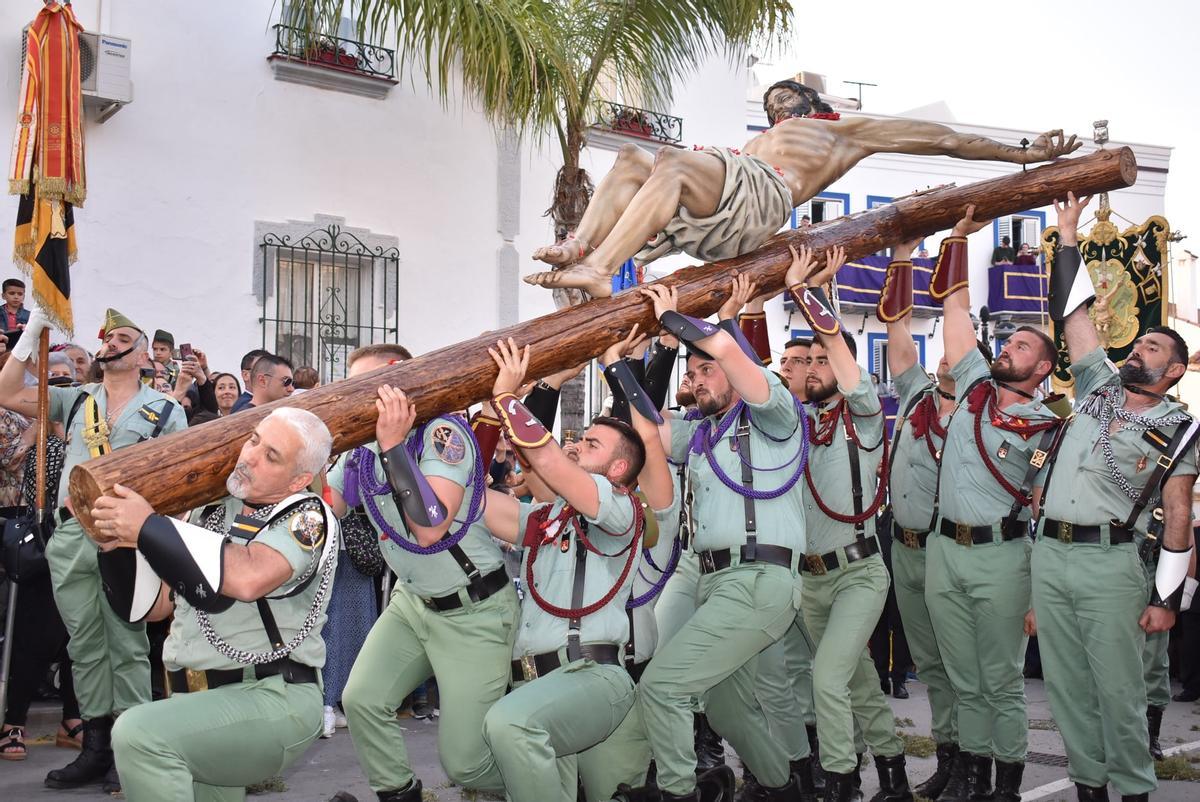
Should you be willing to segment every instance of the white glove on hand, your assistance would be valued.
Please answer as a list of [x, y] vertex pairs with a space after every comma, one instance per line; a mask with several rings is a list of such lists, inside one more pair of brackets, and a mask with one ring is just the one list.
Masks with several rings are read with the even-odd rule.
[[1186, 577], [1184, 583], [1180, 611], [1186, 611], [1190, 609], [1197, 589], [1200, 585], [1200, 581], [1192, 577]]
[[50, 326], [50, 321], [36, 304], [31, 310], [29, 319], [21, 336], [17, 343], [12, 349], [12, 358], [24, 362], [36, 361], [36, 356], [41, 333]]

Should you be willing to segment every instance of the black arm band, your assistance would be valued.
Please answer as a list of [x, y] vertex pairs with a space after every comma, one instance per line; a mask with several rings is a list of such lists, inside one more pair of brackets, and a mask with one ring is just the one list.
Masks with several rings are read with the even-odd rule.
[[380, 460], [393, 492], [393, 497], [401, 511], [417, 526], [434, 527], [444, 522], [448, 512], [402, 443], [380, 454]]
[[666, 402], [667, 395], [670, 390], [670, 380], [678, 355], [678, 349], [657, 344], [645, 368], [645, 379], [643, 385], [655, 409], [662, 409]]
[[1056, 322], [1061, 322], [1074, 311], [1095, 298], [1095, 288], [1077, 246], [1060, 246], [1055, 252], [1050, 278], [1049, 295], [1049, 311], [1051, 319]]
[[162, 590], [162, 581], [139, 550], [131, 548], [117, 548], [107, 551], [100, 551], [97, 556], [102, 588], [110, 606], [122, 620], [134, 623], [142, 622], [153, 608]]
[[643, 417], [660, 424], [664, 421], [657, 409], [653, 407], [652, 403], [647, 394], [638, 382], [629, 365], [623, 360], [605, 370], [607, 379], [611, 373], [612, 379], [616, 381], [629, 404]]
[[232, 606], [234, 599], [220, 595], [223, 578], [223, 551], [227, 540], [227, 536], [161, 515], [154, 514], [148, 517], [140, 530], [138, 547], [155, 573], [192, 606], [207, 612], [220, 612]]
[[522, 402], [526, 409], [538, 419], [547, 430], [553, 430], [560, 397], [560, 391], [540, 381]]
[[700, 319], [691, 317], [669, 309], [661, 316], [660, 321], [662, 327], [673, 334], [679, 339], [690, 344], [713, 335], [719, 330], [717, 326]]

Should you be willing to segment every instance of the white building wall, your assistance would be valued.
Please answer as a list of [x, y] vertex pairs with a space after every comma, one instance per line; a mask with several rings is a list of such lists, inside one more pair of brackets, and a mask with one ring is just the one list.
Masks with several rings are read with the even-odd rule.
[[[77, 339], [91, 349], [105, 308], [115, 306], [147, 329], [163, 328], [207, 351], [215, 368], [233, 369], [243, 352], [262, 343], [261, 307], [254, 293], [255, 222], [281, 222], [330, 215], [345, 218], [345, 225], [396, 238], [400, 255], [400, 340], [417, 354], [554, 310], [550, 294], [516, 279], [539, 268], [528, 255], [554, 235], [545, 216], [560, 155], [555, 142], [529, 142], [505, 151], [486, 119], [454, 96], [445, 106], [426, 88], [424, 75], [406, 75], [383, 101], [278, 81], [266, 60], [273, 47], [272, 0], [186, 4], [120, 0], [100, 0], [76, 0], [74, 7], [85, 28], [131, 39], [134, 101], [102, 124], [87, 123], [89, 199], [76, 216], [81, 259], [72, 272]], [[680, 85], [671, 113], [683, 117], [683, 144], [741, 145], [766, 123], [758, 99], [747, 100], [748, 75], [743, 61], [722, 55], [703, 65]], [[863, 211], [868, 195], [898, 196], [942, 182], [964, 184], [1012, 172], [1012, 165], [890, 155], [870, 157], [829, 190], [850, 194], [850, 212]], [[1169, 148], [1134, 146], [1142, 172], [1137, 186], [1112, 195], [1115, 212], [1137, 222], [1162, 211]], [[21, 30], [37, 7], [7, 2], [0, 7], [0, 64], [17, 65]], [[581, 159], [597, 184], [610, 169], [619, 137], [594, 134]], [[986, 270], [993, 239], [990, 228], [971, 238], [971, 259], [976, 307], [985, 300]], [[773, 346], [778, 353], [789, 333], [779, 300], [767, 305]], [[16, 103], [20, 77], [15, 68], [0, 70], [0, 102]], [[1033, 132], [955, 125], [1012, 143]], [[0, 203], [0, 218], [14, 220], [17, 199], [7, 195]], [[692, 260], [678, 256], [653, 267], [655, 275]], [[935, 336], [926, 347], [930, 366], [942, 352]], [[916, 321], [916, 334], [929, 334], [933, 321]], [[939, 236], [926, 243], [935, 255]], [[866, 331], [882, 330], [870, 319]]]

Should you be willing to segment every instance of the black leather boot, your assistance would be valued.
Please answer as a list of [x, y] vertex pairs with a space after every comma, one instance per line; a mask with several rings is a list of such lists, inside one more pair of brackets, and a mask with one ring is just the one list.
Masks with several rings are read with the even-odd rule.
[[819, 767], [811, 757], [789, 762], [790, 771], [795, 780], [801, 802], [817, 802], [819, 797], [814, 775], [820, 772]]
[[102, 788], [103, 792], [111, 795], [116, 794], [121, 792], [121, 784], [117, 768], [114, 761], [104, 778]]
[[939, 797], [938, 802], [969, 802], [973, 799], [988, 799], [991, 795], [991, 759], [960, 750], [951, 767], [949, 781]]
[[1020, 786], [1022, 781], [1025, 765], [1024, 761], [1016, 762], [1006, 762], [998, 760], [995, 762], [996, 768], [996, 778], [995, 789], [992, 799], [996, 802], [1020, 802]]
[[731, 768], [725, 765], [721, 765], [715, 768], [704, 771], [698, 772], [696, 789], [700, 802], [734, 802], [736, 783], [734, 772]]
[[734, 798], [736, 802], [763, 802], [766, 798], [764, 789], [752, 772], [743, 761], [742, 768], [742, 785], [737, 791]]
[[398, 790], [381, 791], [377, 792], [379, 802], [422, 802], [422, 782], [418, 779], [414, 778], [406, 788]]
[[825, 775], [826, 781], [824, 802], [861, 802], [862, 794], [855, 786], [853, 773], [840, 774], [826, 771]]
[[[968, 782], [970, 789], [969, 799], [973, 802], [989, 802], [993, 799], [992, 774], [992, 757], [986, 756], [972, 755], [972, 761], [969, 767]], [[1018, 787], [1021, 780], [1018, 775], [1017, 782]], [[1021, 767], [1023, 772], [1023, 763]]]
[[813, 769], [813, 779], [815, 788], [819, 792], [823, 792], [825, 783], [824, 772], [820, 764], [820, 744], [816, 725], [806, 725], [806, 732], [810, 747], [810, 757]]
[[113, 766], [113, 757], [111, 739], [113, 719], [110, 715], [84, 721], [83, 742], [81, 751], [74, 761], [63, 768], [50, 771], [43, 782], [47, 787], [61, 789], [78, 787], [102, 780]]
[[1075, 783], [1078, 802], [1109, 802], [1107, 790], [1107, 786], [1101, 787], [1094, 787], [1079, 783]]
[[853, 779], [853, 786], [856, 791], [861, 791], [862, 782], [861, 777], [861, 769], [864, 755], [860, 753], [856, 755], [856, 765], [852, 773]]
[[650, 781], [646, 785], [635, 788], [623, 783], [618, 785], [617, 790], [613, 797], [613, 802], [659, 802], [663, 799], [662, 792]]
[[905, 757], [902, 753], [894, 756], [876, 756], [874, 759], [879, 780], [880, 790], [872, 797], [871, 802], [913, 802], [913, 796], [908, 781], [905, 768], [906, 764]]
[[1150, 705], [1147, 709], [1148, 733], [1148, 742], [1149, 752], [1153, 760], [1159, 761], [1164, 759], [1164, 755], [1161, 747], [1159, 741], [1160, 732], [1164, 708], [1160, 706], [1156, 706]]
[[697, 758], [697, 771], [703, 771], [715, 768], [725, 764], [723, 743], [721, 738], [710, 726], [704, 714], [694, 714], [694, 728], [695, 750]]
[[797, 779], [794, 775], [791, 775], [785, 785], [777, 788], [763, 788], [763, 799], [766, 802], [800, 802], [803, 798], [799, 789]]
[[931, 800], [938, 800], [949, 781], [952, 767], [959, 750], [957, 744], [951, 743], [937, 744], [936, 755], [936, 768], [934, 774], [914, 789], [915, 794]]

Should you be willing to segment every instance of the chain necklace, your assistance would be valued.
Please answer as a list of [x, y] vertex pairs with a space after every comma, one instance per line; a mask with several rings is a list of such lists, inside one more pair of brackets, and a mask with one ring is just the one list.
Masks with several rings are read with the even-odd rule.
[[1117, 394], [1122, 388], [1115, 384], [1108, 384], [1096, 391], [1080, 407], [1080, 412], [1095, 418], [1099, 423], [1100, 430], [1098, 437], [1105, 463], [1114, 482], [1130, 500], [1136, 502], [1140, 495], [1121, 471], [1112, 449], [1111, 430], [1114, 420], [1122, 421], [1123, 427], [1133, 432], [1142, 432], [1168, 425], [1183, 424], [1191, 420], [1191, 416], [1185, 413], [1178, 413], [1158, 418], [1151, 418], [1128, 411], [1117, 403]]
[[[268, 663], [285, 658], [298, 647], [312, 632], [321, 614], [324, 601], [331, 585], [337, 561], [335, 557], [329, 557], [322, 562], [314, 552], [314, 560], [300, 581], [306, 580], [317, 568], [320, 562], [321, 574], [311, 607], [296, 635], [290, 641], [279, 648], [266, 652], [250, 652], [233, 647], [216, 632], [207, 613], [194, 608], [197, 624], [206, 641], [220, 654], [231, 661], [245, 665], [255, 665]], [[227, 533], [225, 507], [223, 503], [204, 523], [205, 528], [223, 535]], [[337, 555], [339, 530], [336, 520], [327, 535], [322, 554]], [[267, 520], [277, 505], [269, 505], [255, 510], [249, 517], [254, 520]], [[320, 509], [306, 504], [301, 509]]]

